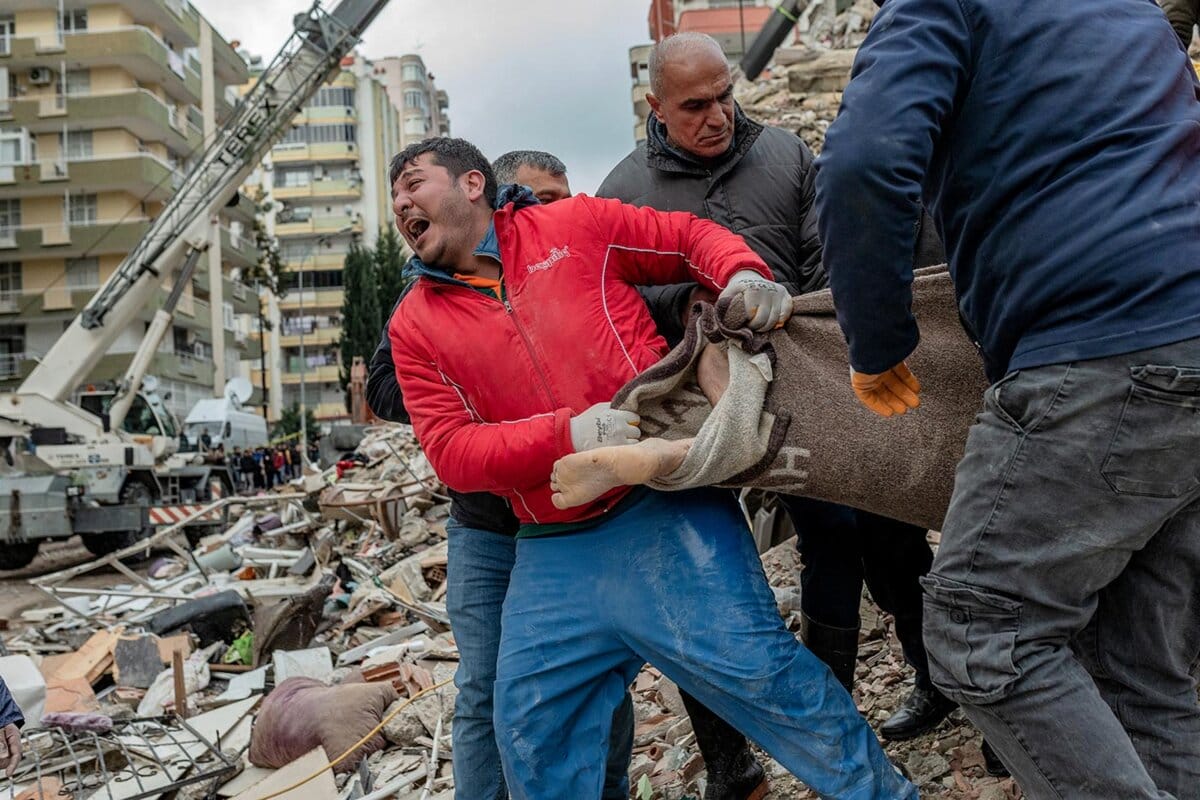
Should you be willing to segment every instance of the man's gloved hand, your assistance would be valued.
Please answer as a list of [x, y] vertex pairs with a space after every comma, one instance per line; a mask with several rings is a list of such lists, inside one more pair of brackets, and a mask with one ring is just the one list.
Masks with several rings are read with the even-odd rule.
[[878, 374], [857, 373], [851, 368], [851, 381], [854, 392], [862, 403], [873, 412], [885, 417], [902, 414], [919, 406], [920, 383], [903, 361], [885, 372]]
[[16, 724], [10, 723], [0, 733], [0, 769], [4, 769], [6, 776], [10, 779], [15, 772], [21, 759], [21, 744], [19, 728]]
[[749, 319], [748, 326], [751, 330], [760, 331], [781, 327], [790, 318], [793, 307], [791, 296], [785, 287], [778, 283], [769, 280], [752, 270], [743, 270], [735, 273], [719, 297], [733, 296], [742, 293], [744, 306]]
[[636, 413], [613, 409], [609, 403], [602, 401], [570, 419], [570, 431], [572, 443], [576, 453], [600, 447], [636, 444], [640, 437], [640, 418]]

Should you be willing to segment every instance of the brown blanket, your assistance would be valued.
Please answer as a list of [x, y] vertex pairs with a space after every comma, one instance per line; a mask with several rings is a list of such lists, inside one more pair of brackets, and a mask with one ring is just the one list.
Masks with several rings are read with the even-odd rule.
[[[987, 385], [978, 355], [960, 325], [951, 279], [943, 266], [918, 270], [913, 286], [913, 309], [921, 330], [921, 343], [907, 362], [922, 384], [920, 408], [900, 417], [881, 418], [861, 405], [850, 388], [847, 350], [828, 290], [796, 298], [794, 315], [783, 330], [758, 335], [744, 328], [745, 314], [739, 303], [704, 304], [682, 343], [654, 367], [637, 377], [620, 391], [612, 404], [641, 414], [643, 436], [697, 439], [681, 468], [650, 486], [667, 491], [707, 485], [750, 486], [837, 502], [939, 530], [952, 492], [955, 468]], [[695, 384], [695, 369], [702, 349], [709, 341], [728, 347], [732, 385], [713, 409]]]

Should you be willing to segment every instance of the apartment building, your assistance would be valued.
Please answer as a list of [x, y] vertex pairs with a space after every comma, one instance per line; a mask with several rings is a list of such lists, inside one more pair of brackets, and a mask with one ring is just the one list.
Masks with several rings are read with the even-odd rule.
[[275, 146], [255, 179], [274, 205], [266, 225], [278, 240], [285, 267], [287, 292], [279, 299], [264, 292], [264, 302], [273, 330], [265, 333], [267, 353], [265, 376], [257, 362], [250, 363], [253, 385], [267, 384], [271, 419], [277, 419], [282, 409], [300, 402], [303, 384], [303, 404], [325, 423], [348, 417], [339, 383], [339, 355], [337, 345], [341, 332], [344, 259], [353, 241], [372, 247], [382, 227], [391, 224], [390, 195], [386, 177], [390, 158], [402, 147], [401, 116], [380, 76], [378, 65], [356, 54], [344, 58], [341, 72], [317, 92], [280, 143]]
[[[134, 246], [238, 100], [233, 88], [247, 81], [246, 65], [234, 50], [186, 0], [5, 0], [0, 6], [0, 388], [16, 386]], [[243, 198], [211, 221], [210, 243], [180, 301], [171, 333], [164, 340], [150, 370], [170, 396], [167, 404], [183, 415], [196, 400], [218, 394], [257, 345], [249, 340], [244, 316], [256, 312], [255, 296], [237, 278], [258, 259], [251, 232], [255, 209]], [[142, 339], [147, 324], [166, 296], [165, 289], [123, 333], [89, 375], [89, 383], [119, 378]]]
[[450, 136], [449, 103], [447, 92], [437, 89], [434, 75], [428, 71], [421, 57], [415, 54], [407, 54], [401, 56], [384, 58], [374, 62], [373, 74], [384, 86], [393, 105], [400, 111], [402, 120], [401, 141], [402, 147], [432, 136]]

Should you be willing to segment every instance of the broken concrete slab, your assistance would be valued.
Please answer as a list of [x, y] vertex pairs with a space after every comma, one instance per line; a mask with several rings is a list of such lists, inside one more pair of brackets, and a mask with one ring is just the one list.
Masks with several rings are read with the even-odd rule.
[[276, 686], [289, 678], [302, 677], [312, 678], [328, 685], [333, 682], [333, 667], [331, 651], [326, 646], [304, 650], [288, 651], [278, 650], [274, 652], [272, 661]]
[[149, 689], [163, 667], [158, 637], [151, 635], [144, 636], [123, 636], [117, 641], [113, 651], [114, 663], [113, 677], [118, 686]]

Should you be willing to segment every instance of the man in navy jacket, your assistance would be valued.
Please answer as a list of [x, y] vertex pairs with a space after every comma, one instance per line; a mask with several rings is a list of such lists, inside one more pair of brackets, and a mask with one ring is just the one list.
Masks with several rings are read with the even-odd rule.
[[910, 310], [911, 255], [922, 201], [931, 211], [947, 248], [961, 313], [994, 381], [968, 441], [937, 559], [925, 584], [926, 638], [934, 683], [966, 708], [1031, 798], [1191, 798], [1200, 784], [1200, 714], [1190, 670], [1200, 653], [1200, 309], [1200, 87], [1188, 58], [1153, 0], [1093, 0], [1083, 16], [1075, 4], [1029, 0], [876, 0], [883, 6], [855, 60], [854, 73], [818, 164], [817, 204], [827, 270], [850, 353], [853, 388], [865, 405], [886, 416], [916, 409], [921, 387], [904, 363], [920, 338]]

